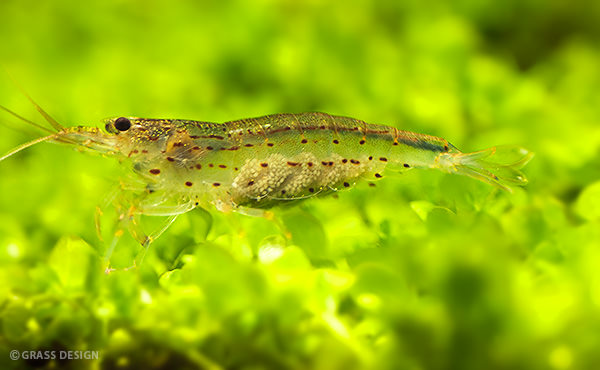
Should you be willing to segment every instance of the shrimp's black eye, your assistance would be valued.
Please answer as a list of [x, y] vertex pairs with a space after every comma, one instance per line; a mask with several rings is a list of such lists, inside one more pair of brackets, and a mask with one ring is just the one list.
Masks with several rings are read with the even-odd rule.
[[129, 119], [125, 117], [118, 117], [114, 122], [114, 126], [117, 130], [122, 131], [126, 131], [131, 127], [131, 123]]

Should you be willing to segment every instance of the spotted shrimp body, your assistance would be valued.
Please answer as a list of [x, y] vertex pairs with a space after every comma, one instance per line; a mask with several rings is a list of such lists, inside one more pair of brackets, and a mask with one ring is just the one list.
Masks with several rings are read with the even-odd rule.
[[511, 147], [508, 160], [504, 149], [501, 155], [496, 147], [473, 153], [462, 153], [445, 139], [401, 130], [393, 127], [366, 123], [360, 120], [321, 113], [279, 114], [220, 123], [170, 119], [151, 119], [131, 117], [122, 117], [106, 120], [104, 132], [98, 128], [81, 126], [64, 128], [30, 99], [54, 130], [38, 125], [1, 106], [3, 110], [51, 134], [20, 146], [3, 157], [0, 161], [32, 145], [45, 141], [65, 143], [118, 158], [124, 163], [129, 163], [141, 186], [127, 204], [117, 207], [123, 210], [119, 219], [127, 221], [131, 233], [141, 244], [148, 244], [167, 228], [149, 236], [140, 231], [136, 219], [140, 215], [175, 216], [210, 202], [221, 210], [239, 210], [264, 209], [350, 187], [361, 179], [378, 180], [387, 169], [404, 170], [416, 168], [430, 168], [473, 177], [506, 190], [513, 186], [526, 184], [526, 179], [519, 170], [533, 155], [522, 148]]
[[163, 190], [180, 194], [197, 201], [207, 200], [223, 208], [232, 207], [268, 208], [283, 203], [350, 187], [360, 179], [378, 180], [386, 169], [436, 168], [448, 172], [468, 175], [506, 189], [508, 185], [521, 185], [527, 181], [518, 170], [529, 159], [529, 154], [521, 149], [521, 159], [508, 164], [495, 164], [484, 160], [494, 154], [495, 148], [480, 152], [464, 154], [442, 138], [399, 130], [393, 127], [365, 123], [359, 120], [320, 113], [297, 114], [280, 114], [223, 123], [216, 123], [176, 120], [154, 120], [134, 118], [121, 118], [107, 122], [107, 131], [116, 133], [119, 121], [128, 120], [130, 128], [118, 135], [123, 137], [120, 152], [133, 160], [133, 169], [147, 180], [150, 190]]

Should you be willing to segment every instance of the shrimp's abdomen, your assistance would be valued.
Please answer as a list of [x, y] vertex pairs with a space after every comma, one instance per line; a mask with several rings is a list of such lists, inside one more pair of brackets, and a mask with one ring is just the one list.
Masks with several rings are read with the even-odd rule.
[[[349, 187], [362, 178], [377, 180], [388, 165], [396, 165], [404, 169], [434, 162], [434, 156], [418, 156], [419, 151], [431, 153], [433, 147], [419, 146], [424, 140], [433, 138], [425, 135], [410, 134], [388, 126], [368, 124], [359, 120], [320, 113], [304, 113], [300, 114], [282, 114], [225, 123], [228, 128], [230, 144], [237, 148], [231, 155], [235, 166], [229, 193], [234, 204], [261, 208], [275, 205], [282, 201], [300, 199]], [[433, 152], [438, 153], [437, 149], [442, 150], [447, 143], [442, 139], [434, 138], [440, 142]]]

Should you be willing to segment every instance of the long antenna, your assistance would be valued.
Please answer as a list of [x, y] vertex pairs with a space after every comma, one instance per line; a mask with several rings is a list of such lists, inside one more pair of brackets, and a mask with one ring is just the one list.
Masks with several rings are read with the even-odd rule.
[[38, 143], [57, 138], [59, 134], [54, 134], [45, 137], [39, 138], [21, 145], [12, 150], [4, 156], [0, 157], [0, 161], [2, 161], [7, 158], [15, 154], [20, 151], [25, 149]]

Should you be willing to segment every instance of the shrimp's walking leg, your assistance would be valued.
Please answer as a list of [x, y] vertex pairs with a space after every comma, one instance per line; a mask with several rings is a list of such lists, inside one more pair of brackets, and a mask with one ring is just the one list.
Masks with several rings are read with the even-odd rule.
[[132, 266], [123, 269], [126, 270], [141, 266], [145, 257], [147, 251], [150, 245], [161, 235], [166, 231], [177, 218], [178, 214], [168, 216], [161, 226], [153, 232], [148, 234], [142, 229], [141, 218], [142, 214], [147, 215], [134, 206], [130, 206], [119, 213], [119, 217], [115, 224], [113, 236], [104, 256], [104, 262], [107, 272], [115, 270], [110, 267], [110, 259], [119, 241], [127, 229], [133, 239], [137, 241], [141, 246], [141, 250], [136, 254]]
[[[109, 193], [104, 199], [102, 203], [96, 207], [95, 218], [96, 234], [101, 243], [105, 245], [105, 249], [102, 258], [106, 273], [112, 271], [110, 267], [110, 259], [120, 239], [128, 228], [129, 220], [127, 213], [128, 206], [124, 198], [124, 184], [120, 181]], [[108, 232], [104, 233], [103, 217], [105, 217], [105, 211], [112, 206], [116, 207], [115, 208], [117, 219], [111, 218], [114, 222]], [[112, 209], [109, 213], [112, 214]]]
[[[148, 193], [143, 193], [135, 197], [133, 201], [125, 201], [117, 202], [116, 206], [118, 213], [118, 218], [115, 224], [113, 238], [106, 252], [105, 259], [106, 264], [110, 263], [110, 258], [119, 240], [127, 230], [133, 239], [141, 246], [141, 250], [135, 255], [133, 265], [125, 269], [139, 267], [142, 263], [149, 246], [168, 229], [177, 218], [179, 214], [186, 212], [194, 207], [194, 203], [188, 202], [172, 205], [167, 205], [162, 202], [149, 202]], [[142, 223], [142, 216], [166, 218], [157, 229], [150, 233], [144, 231]]]
[[105, 198], [101, 205], [96, 206], [95, 218], [95, 222], [96, 232], [98, 238], [101, 242], [105, 242], [102, 233], [102, 221], [101, 219], [103, 215], [105, 210], [114, 202], [121, 187], [117, 187], [111, 191]]
[[141, 244], [142, 248], [136, 256], [134, 260], [134, 265], [131, 267], [141, 266], [147, 251], [150, 245], [151, 244], [166, 231], [177, 218], [179, 214], [168, 216], [163, 225], [150, 234], [145, 234], [141, 228], [140, 219], [140, 215], [139, 213], [134, 216], [129, 226], [129, 230], [132, 236]]
[[[127, 230], [130, 233], [131, 237], [140, 244], [142, 248], [134, 259], [133, 265], [124, 269], [125, 270], [139, 266], [143, 260], [147, 249], [152, 242], [157, 236], [153, 235], [147, 235], [142, 229], [140, 220], [141, 218], [141, 213], [132, 205], [129, 206], [117, 205], [118, 217], [113, 228], [114, 231], [110, 243], [105, 252], [104, 259], [104, 263], [107, 267], [107, 272], [113, 271], [115, 269], [110, 268], [110, 259], [118, 243]], [[167, 227], [162, 227], [160, 233], [164, 232]]]
[[[103, 264], [105, 266], [105, 272], [110, 272], [115, 270], [110, 267], [110, 261], [114, 251], [121, 238], [124, 234], [126, 230], [129, 230], [132, 236], [135, 239], [139, 241], [135, 234], [132, 231], [131, 227], [134, 223], [134, 213], [132, 213], [132, 207], [127, 207], [122, 204], [117, 204], [116, 209], [118, 217], [116, 219], [112, 229], [112, 237], [104, 253]], [[100, 218], [102, 215], [102, 211], [99, 206], [96, 213], [97, 215], [97, 224], [99, 236], [102, 241], [102, 234], [100, 228]]]

